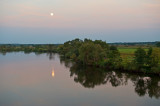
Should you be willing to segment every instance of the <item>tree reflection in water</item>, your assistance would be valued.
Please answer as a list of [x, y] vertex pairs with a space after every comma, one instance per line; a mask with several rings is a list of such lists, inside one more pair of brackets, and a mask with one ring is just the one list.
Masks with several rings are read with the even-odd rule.
[[55, 54], [57, 53], [49, 52], [45, 53], [41, 52], [34, 52], [36, 56], [38, 56], [42, 54], [46, 54], [46, 55], [49, 59], [50, 60], [54, 60], [55, 58]]
[[115, 71], [108, 71], [98, 68], [88, 67], [84, 67], [73, 63], [71, 66], [71, 62], [67, 60], [61, 58], [61, 63], [62, 63], [68, 68], [70, 68], [70, 76], [73, 77], [74, 77], [74, 81], [77, 83], [79, 83], [86, 88], [93, 88], [100, 85], [106, 84], [106, 85], [110, 83], [113, 87], [124, 86], [128, 85], [128, 81], [130, 80], [135, 88], [135, 92], [140, 96], [145, 96], [147, 93], [151, 98], [154, 97], [158, 99], [160, 96], [160, 78], [157, 76], [142, 75], [140, 74], [127, 73]]
[[48, 51], [47, 55], [49, 58], [49, 60], [54, 60], [55, 58], [55, 53], [49, 52]]
[[64, 58], [65, 57], [59, 56], [60, 60], [61, 65], [62, 64], [64, 64], [65, 67], [68, 68], [72, 67], [73, 62], [69, 60]]
[[113, 71], [107, 71], [107, 72], [104, 70], [96, 68], [90, 67], [82, 68], [82, 66], [79, 66], [75, 64], [76, 65], [74, 65], [70, 68], [70, 72], [71, 72], [70, 76], [74, 77], [74, 81], [77, 82], [81, 83], [84, 87], [89, 88], [93, 88], [98, 85], [104, 84], [111, 83], [112, 86], [115, 87], [122, 85], [127, 85], [127, 81], [128, 81], [124, 75], [122, 74], [124, 73], [117, 73]]

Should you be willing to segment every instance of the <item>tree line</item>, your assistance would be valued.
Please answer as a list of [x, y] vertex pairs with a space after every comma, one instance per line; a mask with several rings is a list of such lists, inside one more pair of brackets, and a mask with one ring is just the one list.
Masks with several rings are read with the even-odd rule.
[[16, 44], [18, 45], [14, 44], [16, 45], [12, 44], [7, 44], [3, 45], [0, 45], [0, 52], [2, 53], [11, 52], [15, 52], [24, 51], [25, 53], [36, 52], [42, 53], [47, 52], [58, 52], [56, 50], [58, 46], [57, 44]]

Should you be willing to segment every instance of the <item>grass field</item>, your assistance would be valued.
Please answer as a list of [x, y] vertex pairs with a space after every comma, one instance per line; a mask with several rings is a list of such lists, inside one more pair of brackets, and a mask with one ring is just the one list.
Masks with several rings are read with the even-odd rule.
[[[118, 49], [120, 52], [121, 56], [123, 60], [123, 62], [128, 61], [132, 61], [134, 58], [134, 52], [137, 50], [138, 46], [130, 46], [128, 47], [118, 47]], [[143, 47], [146, 52], [148, 49], [147, 47]]]
[[[138, 47], [139, 46], [131, 46], [125, 47], [126, 46], [122, 47], [118, 47], [118, 49], [120, 53], [122, 60], [123, 60], [122, 63], [124, 66], [128, 64], [126, 63], [129, 63], [133, 61], [134, 59], [134, 54]], [[156, 47], [152, 46], [154, 47], [152, 47], [154, 52], [153, 53], [158, 56], [159, 60], [158, 64], [160, 65], [160, 48]], [[149, 48], [150, 47], [141, 47], [145, 49], [144, 50], [146, 51], [147, 54], [147, 52]]]
[[[134, 54], [134, 53], [137, 49], [138, 47], [118, 47], [118, 51], [119, 49], [120, 53], [125, 54], [132, 54], [130, 55]], [[149, 48], [144, 48], [145, 51], [149, 50], [147, 49]]]
[[134, 54], [134, 53], [136, 50], [136, 48], [118, 48], [118, 50], [119, 50], [121, 54]]

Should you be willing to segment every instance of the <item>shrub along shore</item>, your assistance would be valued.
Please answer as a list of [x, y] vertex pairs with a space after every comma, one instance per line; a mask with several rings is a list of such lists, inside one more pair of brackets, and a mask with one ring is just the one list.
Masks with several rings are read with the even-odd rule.
[[160, 48], [156, 47], [146, 47], [148, 48], [140, 47], [134, 48], [134, 52], [130, 50], [126, 49], [127, 53], [132, 52], [131, 56], [126, 53], [125, 54], [125, 49], [118, 49], [117, 46], [110, 45], [105, 42], [101, 40], [97, 40], [93, 41], [89, 39], [79, 40], [81, 39], [73, 39], [75, 40], [65, 42], [65, 43], [61, 45], [47, 44], [38, 44], [18, 45], [14, 45], [10, 44], [6, 45], [0, 45], [0, 52], [4, 54], [7, 52], [17, 51], [24, 51], [25, 53], [34, 52], [42, 53], [51, 52], [56, 52], [58, 53], [65, 58], [70, 59], [71, 59], [78, 64], [82, 64], [86, 66], [94, 66], [102, 68], [112, 69], [117, 70], [121, 70], [138, 73], [139, 72], [141, 73], [156, 74], [160, 75]]

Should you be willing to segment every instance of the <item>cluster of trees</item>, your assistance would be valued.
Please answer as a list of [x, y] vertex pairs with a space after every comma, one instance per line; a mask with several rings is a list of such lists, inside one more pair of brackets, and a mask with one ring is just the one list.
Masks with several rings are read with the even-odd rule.
[[[60, 45], [56, 50], [66, 58], [71, 59], [77, 62], [81, 63], [85, 65], [95, 66], [99, 67], [115, 69], [121, 69], [133, 71], [137, 71], [151, 73], [160, 73], [160, 52], [158, 48], [151, 49], [153, 48], [150, 47], [146, 52], [143, 48], [139, 48], [135, 51], [134, 58], [132, 61], [126, 61], [124, 65], [122, 61], [124, 61], [121, 57], [119, 52], [116, 46], [110, 45], [109, 46], [106, 42], [99, 40], [97, 40], [93, 41], [89, 39], [79, 40], [81, 39], [76, 39], [74, 40], [65, 42], [64, 45]], [[152, 71], [147, 71], [150, 70]]]
[[124, 67], [124, 69], [132, 71], [134, 70], [148, 73], [155, 73], [159, 74], [160, 72], [160, 49], [156, 48], [153, 49], [151, 46], [148, 50], [149, 51], [145, 51], [143, 48], [139, 48], [135, 51], [134, 55], [136, 56], [134, 56], [134, 60], [130, 62], [127, 62], [126, 65], [122, 66]]
[[146, 65], [146, 66], [151, 67], [153, 67], [158, 66], [159, 60], [160, 56], [159, 58], [158, 51], [157, 50], [159, 49], [155, 49], [153, 52], [153, 48], [152, 50], [151, 46], [147, 52], [142, 48], [138, 48], [136, 52], [135, 53], [135, 61], [138, 67], [140, 68]]
[[99, 40], [91, 41], [93, 40], [88, 39], [84, 39], [84, 41], [83, 41], [79, 39], [74, 39], [76, 40], [69, 41], [64, 43], [64, 45], [60, 45], [58, 48], [58, 52], [64, 56], [66, 58], [72, 59], [85, 65], [91, 65], [103, 67], [108, 66], [118, 67], [122, 60], [120, 56], [120, 54], [118, 50], [115, 46], [111, 46], [106, 43], [106, 42]]
[[157, 42], [156, 45], [158, 47], [160, 47], [160, 42]]

